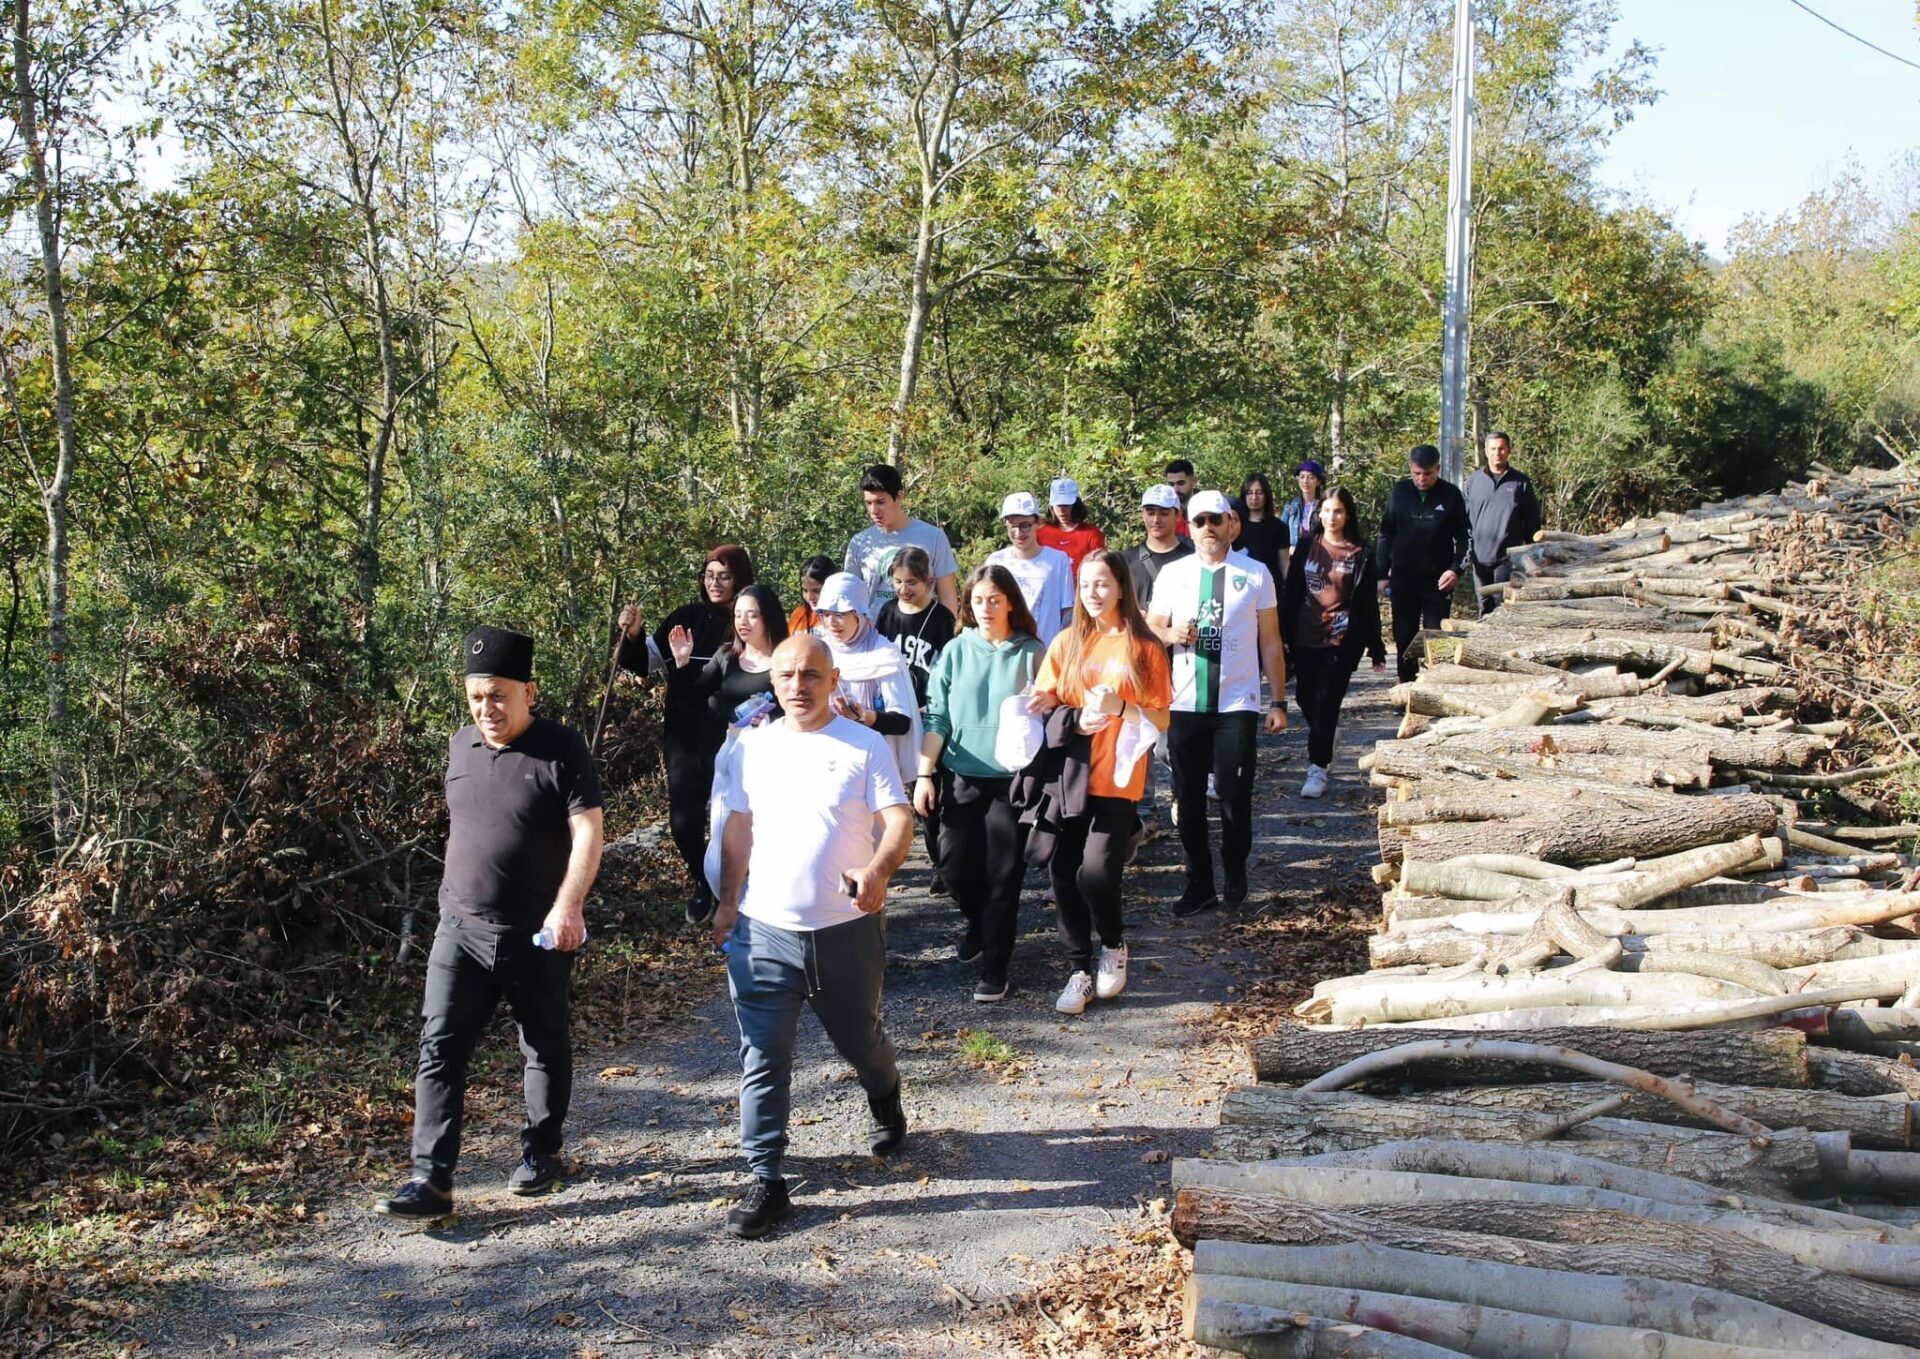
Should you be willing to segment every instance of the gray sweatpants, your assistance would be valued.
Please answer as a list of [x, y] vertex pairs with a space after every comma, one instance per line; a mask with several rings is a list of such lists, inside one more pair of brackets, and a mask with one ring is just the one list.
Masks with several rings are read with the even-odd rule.
[[889, 1096], [900, 1082], [895, 1048], [881, 1025], [880, 1010], [886, 953], [884, 915], [877, 914], [819, 931], [791, 931], [740, 916], [731, 937], [727, 975], [741, 1035], [741, 1145], [752, 1173], [761, 1179], [777, 1179], [788, 1142], [793, 1054], [802, 1003], [810, 1004], [831, 1042], [854, 1069], [869, 1096]]

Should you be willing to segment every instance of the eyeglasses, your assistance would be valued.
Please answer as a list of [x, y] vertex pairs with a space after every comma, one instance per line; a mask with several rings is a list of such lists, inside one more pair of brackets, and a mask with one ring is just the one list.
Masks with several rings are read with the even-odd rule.
[[1203, 513], [1192, 518], [1191, 522], [1195, 525], [1203, 527], [1214, 527], [1224, 524], [1225, 516], [1213, 513]]
[[710, 569], [704, 573], [704, 579], [711, 582], [720, 583], [730, 583], [735, 579], [732, 572], [724, 570], [715, 571]]

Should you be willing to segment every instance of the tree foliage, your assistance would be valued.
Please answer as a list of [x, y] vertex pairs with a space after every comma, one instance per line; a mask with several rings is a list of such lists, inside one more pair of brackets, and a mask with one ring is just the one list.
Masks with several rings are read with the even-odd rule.
[[[1366, 501], [1436, 421], [1450, 10], [1441, 0], [1283, 0], [1231, 8], [1176, 0], [218, 0], [183, 8], [46, 3], [19, 9], [61, 160], [58, 267], [71, 331], [72, 465], [64, 724], [48, 698], [54, 568], [43, 500], [61, 423], [32, 168], [16, 129], [0, 171], [9, 225], [3, 459], [26, 494], [1, 504], [0, 902], [56, 899], [101, 940], [131, 913], [198, 910], [208, 938], [363, 939], [290, 890], [325, 876], [328, 903], [389, 931], [430, 884], [395, 884], [372, 865], [435, 816], [435, 739], [460, 717], [450, 674], [454, 639], [482, 618], [534, 632], [548, 709], [583, 720], [597, 700], [615, 599], [636, 594], [651, 619], [686, 599], [707, 546], [745, 542], [776, 589], [858, 527], [857, 468], [900, 459], [917, 513], [944, 523], [969, 561], [994, 540], [999, 496], [1073, 473], [1098, 521], [1125, 540], [1140, 488], [1170, 456], [1191, 456], [1212, 485], [1329, 458]], [[1809, 459], [1911, 451], [1920, 320], [1920, 226], [1847, 183], [1779, 222], [1751, 224], [1719, 271], [1657, 211], [1621, 202], [1593, 177], [1608, 135], [1653, 97], [1648, 54], [1613, 42], [1609, 0], [1490, 0], [1481, 6], [1472, 395], [1477, 429], [1509, 428], [1562, 523], [1773, 481]], [[48, 935], [0, 935], [0, 989], [45, 982], [68, 954]], [[612, 757], [628, 782], [649, 751], [645, 693], [622, 696]], [[163, 126], [176, 164], [143, 184], [129, 151]], [[328, 743], [371, 752], [367, 776], [305, 755]], [[99, 1009], [97, 1046], [138, 1039]], [[72, 825], [58, 825], [56, 785], [72, 789]]]

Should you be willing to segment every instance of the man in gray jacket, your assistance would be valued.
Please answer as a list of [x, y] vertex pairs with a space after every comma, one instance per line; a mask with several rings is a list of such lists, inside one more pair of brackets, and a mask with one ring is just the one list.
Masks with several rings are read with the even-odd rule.
[[1484, 593], [1485, 586], [1508, 581], [1512, 570], [1506, 556], [1507, 550], [1530, 542], [1542, 525], [1542, 511], [1529, 477], [1510, 466], [1511, 440], [1505, 432], [1494, 432], [1485, 442], [1485, 465], [1470, 475], [1463, 489], [1470, 526], [1472, 564], [1480, 616], [1489, 614], [1501, 603], [1501, 593]]

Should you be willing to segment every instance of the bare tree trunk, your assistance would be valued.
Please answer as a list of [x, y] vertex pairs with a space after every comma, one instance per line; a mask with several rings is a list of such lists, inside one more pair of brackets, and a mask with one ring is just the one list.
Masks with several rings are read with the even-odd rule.
[[903, 338], [897, 392], [890, 419], [887, 459], [890, 465], [899, 466], [905, 454], [907, 431], [922, 365], [926, 334], [933, 304], [929, 282], [932, 265], [934, 202], [930, 195], [923, 195], [920, 218], [910, 279], [907, 320]]
[[71, 830], [63, 746], [68, 717], [69, 583], [69, 535], [68, 502], [78, 456], [59, 226], [45, 148], [40, 136], [38, 102], [33, 79], [29, 0], [15, 0], [13, 41], [17, 125], [34, 187], [36, 227], [41, 251], [44, 296], [49, 312], [58, 452], [51, 478], [41, 481], [40, 490], [47, 526], [47, 578], [48, 630], [46, 671], [49, 731], [52, 736], [52, 829], [56, 843], [64, 844]]
[[375, 433], [363, 454], [366, 480], [356, 564], [357, 601], [361, 609], [360, 634], [368, 675], [376, 680], [383, 672], [375, 614], [380, 578], [386, 468], [396, 426], [403, 387], [395, 337], [395, 324], [383, 261], [385, 250], [372, 164], [355, 138], [352, 99], [344, 86], [330, 9], [324, 4], [317, 9], [325, 49], [325, 63], [334, 127], [346, 164], [355, 207], [361, 219], [380, 368], [380, 396]]

